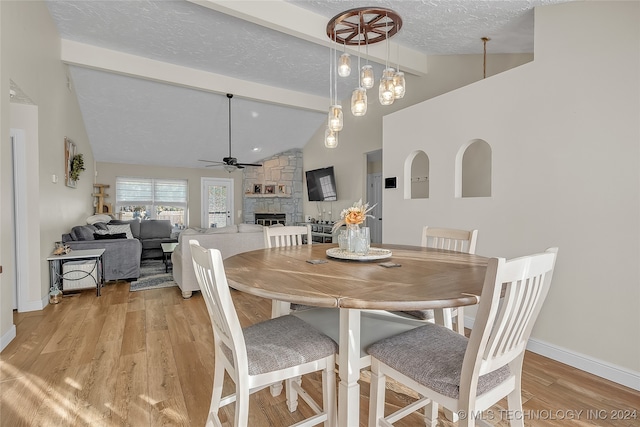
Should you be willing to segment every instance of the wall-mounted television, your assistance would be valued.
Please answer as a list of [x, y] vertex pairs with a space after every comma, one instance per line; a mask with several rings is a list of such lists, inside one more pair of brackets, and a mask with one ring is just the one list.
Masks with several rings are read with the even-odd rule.
[[308, 195], [309, 201], [337, 201], [337, 195], [335, 179], [333, 166], [324, 168], [311, 170], [305, 172], [306, 176]]

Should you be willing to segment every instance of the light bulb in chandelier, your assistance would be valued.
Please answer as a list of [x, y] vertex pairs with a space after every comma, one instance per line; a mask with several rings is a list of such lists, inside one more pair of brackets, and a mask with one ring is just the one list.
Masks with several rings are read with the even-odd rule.
[[379, 86], [379, 101], [381, 105], [390, 105], [394, 103], [395, 97], [393, 78], [395, 71], [393, 68], [389, 67], [384, 70]]
[[366, 90], [361, 87], [355, 89], [352, 93], [351, 102], [351, 111], [353, 115], [357, 117], [364, 116], [367, 111], [367, 97]]
[[366, 65], [362, 67], [360, 75], [360, 86], [366, 89], [371, 89], [374, 85], [374, 76], [373, 67], [370, 65]]
[[338, 133], [333, 131], [328, 127], [327, 127], [325, 131], [325, 147], [328, 148], [336, 148], [338, 145]]
[[350, 75], [351, 71], [351, 63], [350, 56], [348, 53], [344, 53], [340, 56], [338, 66], [338, 72], [339, 76], [343, 77], [347, 77]]
[[405, 77], [403, 72], [398, 71], [393, 75], [394, 93], [394, 99], [400, 99], [404, 97], [406, 89]]
[[335, 132], [340, 132], [343, 128], [343, 114], [341, 105], [332, 105], [329, 110], [328, 117], [328, 128]]

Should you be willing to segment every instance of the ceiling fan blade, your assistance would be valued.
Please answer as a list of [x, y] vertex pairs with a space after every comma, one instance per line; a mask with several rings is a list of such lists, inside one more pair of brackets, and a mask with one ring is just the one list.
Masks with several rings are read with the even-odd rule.
[[198, 159], [198, 161], [211, 163], [220, 164], [224, 164], [223, 162], [217, 161], [208, 160], [202, 159]]
[[244, 163], [236, 163], [237, 166], [241, 166], [239, 165], [246, 166], [261, 167], [264, 165], [260, 164]]

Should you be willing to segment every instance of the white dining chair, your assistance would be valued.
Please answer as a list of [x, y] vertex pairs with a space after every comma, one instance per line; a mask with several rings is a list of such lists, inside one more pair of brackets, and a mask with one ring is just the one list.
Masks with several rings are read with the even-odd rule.
[[[296, 411], [299, 396], [305, 401], [316, 414], [295, 426], [310, 426], [324, 423], [324, 427], [335, 426], [337, 422], [335, 386], [335, 355], [339, 347], [334, 341], [297, 317], [287, 315], [261, 322], [242, 329], [230, 293], [220, 251], [216, 249], [206, 249], [200, 246], [197, 240], [189, 240], [195, 273], [212, 323], [215, 349], [214, 382], [207, 426], [222, 426], [218, 414], [220, 407], [235, 402], [235, 427], [247, 427], [249, 412], [249, 395], [275, 383], [286, 381], [286, 400], [290, 412]], [[319, 405], [308, 395], [299, 382], [299, 376], [322, 370], [323, 406]], [[222, 397], [225, 371], [235, 384], [235, 393]]]
[[[509, 260], [494, 258], [489, 260], [474, 326], [469, 339], [443, 326], [428, 323], [421, 327], [374, 343], [367, 350], [372, 357], [369, 420], [369, 427], [388, 426], [424, 406], [426, 426], [436, 426], [439, 403], [459, 416], [459, 426], [473, 426], [480, 421], [481, 413], [506, 396], [510, 413], [522, 414], [521, 382], [524, 353], [532, 329], [549, 289], [557, 255], [557, 248], [550, 248], [546, 252]], [[417, 392], [420, 396], [419, 400], [384, 417], [386, 376], [392, 378]], [[511, 417], [511, 426], [524, 426], [522, 418]]]
[[279, 247], [296, 246], [306, 243], [311, 244], [312, 242], [311, 227], [310, 225], [304, 226], [286, 226], [264, 227], [265, 248]]
[[[312, 244], [311, 226], [307, 224], [304, 226], [286, 226], [264, 227], [265, 248], [298, 246], [304, 244]], [[283, 302], [274, 300], [272, 304], [272, 318], [295, 311], [310, 308], [310, 306], [300, 304]]]
[[[424, 226], [422, 231], [421, 246], [426, 247], [466, 253], [471, 254], [475, 254], [476, 245], [478, 230], [465, 230], [445, 228], [437, 228]], [[444, 325], [464, 335], [464, 311], [463, 307], [441, 309], [442, 317], [444, 320]], [[432, 321], [435, 318], [433, 310], [414, 310], [402, 312], [422, 320]], [[452, 322], [455, 318], [455, 323]]]

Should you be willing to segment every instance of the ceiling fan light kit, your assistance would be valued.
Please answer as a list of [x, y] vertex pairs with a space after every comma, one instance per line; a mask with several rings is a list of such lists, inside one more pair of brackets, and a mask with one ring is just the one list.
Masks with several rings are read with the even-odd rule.
[[242, 169], [247, 166], [260, 167], [263, 165], [261, 164], [245, 163], [239, 163], [236, 158], [231, 156], [231, 140], [232, 142], [231, 133], [231, 99], [233, 98], [233, 94], [228, 93], [226, 95], [228, 99], [228, 117], [229, 125], [228, 129], [229, 135], [229, 153], [228, 157], [223, 158], [222, 162], [217, 161], [205, 160], [198, 160], [201, 161], [211, 163], [205, 167], [219, 166], [222, 165], [227, 172], [231, 173], [238, 169]]
[[351, 98], [351, 112], [356, 117], [364, 116], [367, 111], [367, 90], [375, 86], [373, 67], [367, 64], [360, 68], [360, 48], [363, 44], [368, 51], [368, 45], [386, 40], [386, 48], [387, 52], [385, 67], [380, 81], [378, 98], [381, 105], [392, 105], [395, 99], [400, 99], [404, 97], [406, 90], [406, 83], [403, 73], [393, 68], [389, 67], [389, 38], [396, 34], [402, 27], [402, 19], [396, 12], [388, 8], [376, 7], [362, 7], [347, 10], [333, 17], [328, 23], [326, 29], [327, 35], [332, 42], [332, 47], [330, 51], [330, 107], [327, 128], [325, 132], [325, 147], [334, 148], [338, 146], [338, 132], [342, 130], [342, 115], [338, 119], [337, 106], [342, 114], [342, 108], [338, 103], [336, 76], [345, 77], [350, 75], [351, 68], [349, 55], [345, 52], [337, 60], [335, 48], [336, 44], [341, 43], [345, 46], [358, 46], [358, 86], [353, 90]]

